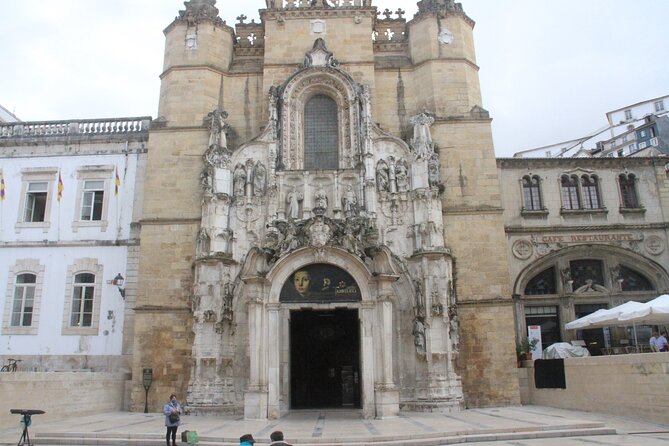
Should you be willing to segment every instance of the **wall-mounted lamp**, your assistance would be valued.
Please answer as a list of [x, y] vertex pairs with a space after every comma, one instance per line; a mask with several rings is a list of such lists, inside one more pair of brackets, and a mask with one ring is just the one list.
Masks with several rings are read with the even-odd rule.
[[123, 285], [125, 281], [124, 277], [119, 272], [116, 277], [110, 281], [107, 283], [109, 283], [118, 287], [119, 292], [121, 295], [124, 300], [125, 298], [125, 288], [123, 288]]

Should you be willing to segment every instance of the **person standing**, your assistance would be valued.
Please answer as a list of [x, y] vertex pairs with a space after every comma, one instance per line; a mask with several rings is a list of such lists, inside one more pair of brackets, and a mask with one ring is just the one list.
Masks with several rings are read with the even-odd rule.
[[284, 435], [282, 431], [275, 431], [270, 435], [270, 439], [271, 441], [270, 446], [292, 446], [284, 441]]
[[165, 416], [165, 425], [167, 429], [166, 436], [166, 445], [170, 446], [170, 435], [172, 440], [171, 446], [176, 446], [176, 434], [178, 427], [180, 424], [180, 416], [184, 413], [176, 397], [173, 393], [170, 397], [170, 401], [164, 405], [163, 412]]
[[657, 332], [653, 332], [651, 337], [649, 340], [649, 345], [652, 353], [653, 352], [658, 352], [659, 350], [657, 343], [659, 335]]

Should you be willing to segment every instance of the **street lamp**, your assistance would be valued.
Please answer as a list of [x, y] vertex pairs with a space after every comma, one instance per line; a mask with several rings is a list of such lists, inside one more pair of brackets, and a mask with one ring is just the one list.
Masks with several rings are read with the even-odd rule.
[[150, 368], [144, 368], [143, 371], [143, 386], [145, 390], [145, 404], [144, 413], [148, 413], [148, 392], [151, 386], [152, 382], [152, 369]]
[[115, 285], [118, 289], [123, 299], [125, 299], [125, 288], [123, 288], [123, 285], [125, 280], [121, 273], [118, 273], [113, 279], [107, 282], [107, 283]]

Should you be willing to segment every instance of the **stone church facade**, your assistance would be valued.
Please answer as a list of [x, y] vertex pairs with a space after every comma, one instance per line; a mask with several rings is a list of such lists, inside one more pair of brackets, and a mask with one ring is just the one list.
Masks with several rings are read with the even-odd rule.
[[140, 410], [144, 401], [142, 369], [151, 368], [154, 381], [149, 404], [157, 407], [169, 392], [184, 393], [191, 411], [202, 413], [242, 413], [248, 418], [277, 418], [290, 409], [309, 407], [356, 407], [367, 417], [397, 416], [399, 409], [449, 411], [468, 406], [518, 404], [518, 383], [514, 371], [514, 322], [499, 185], [488, 113], [482, 108], [472, 34], [474, 23], [452, 0], [422, 0], [413, 20], [404, 19], [402, 10], [379, 17], [370, 0], [268, 1], [259, 23], [241, 21], [233, 29], [219, 19], [215, 0], [192, 0], [165, 31], [166, 44], [159, 113], [150, 130], [141, 237], [133, 355], [132, 407]]

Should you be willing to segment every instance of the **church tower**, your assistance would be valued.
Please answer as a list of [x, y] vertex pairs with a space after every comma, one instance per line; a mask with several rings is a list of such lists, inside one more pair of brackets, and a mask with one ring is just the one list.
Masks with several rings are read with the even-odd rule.
[[518, 403], [512, 311], [498, 181], [488, 112], [482, 108], [472, 34], [474, 23], [453, 0], [421, 0], [417, 15], [408, 22], [402, 10], [377, 12], [383, 1], [361, 0], [268, 0], [259, 24], [240, 16], [234, 29], [219, 19], [215, 0], [191, 0], [167, 29], [159, 114], [151, 129], [141, 240], [133, 370], [133, 409], [139, 409], [143, 401], [142, 370], [150, 368], [155, 379], [149, 405], [156, 407], [169, 392], [183, 393], [190, 411], [202, 413], [239, 413], [250, 419], [278, 418], [292, 409], [315, 407], [357, 407], [365, 417], [397, 416], [401, 409], [448, 412], [465, 407]]

